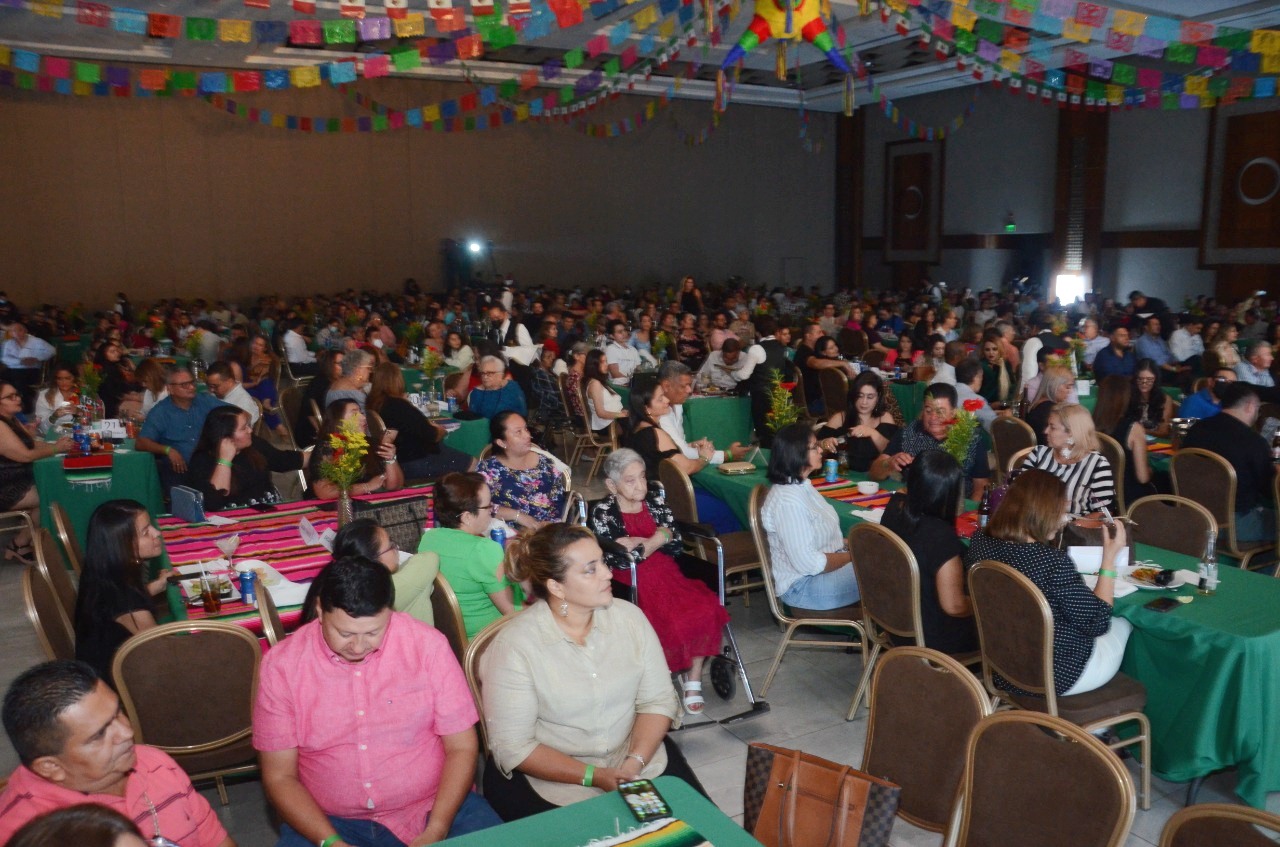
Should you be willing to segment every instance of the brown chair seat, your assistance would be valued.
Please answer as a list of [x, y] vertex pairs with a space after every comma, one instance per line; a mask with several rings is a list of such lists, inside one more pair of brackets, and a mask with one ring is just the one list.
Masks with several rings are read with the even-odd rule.
[[[1109, 683], [1095, 690], [1067, 697], [1059, 696], [1057, 700], [1057, 715], [1073, 723], [1083, 725], [1118, 715], [1143, 710], [1147, 699], [1147, 692], [1140, 682], [1122, 673], [1118, 673]], [[1047, 712], [1045, 697], [1010, 695], [1011, 699], [1021, 708], [1031, 711]]]
[[[753, 536], [750, 531], [742, 530], [717, 536], [723, 548], [726, 565], [726, 571], [733, 571], [732, 562], [758, 560]], [[758, 564], [752, 564], [751, 568], [758, 568]]]
[[808, 620], [815, 619], [849, 620], [858, 621], [862, 620], [862, 608], [860, 603], [848, 606], [825, 610], [811, 610], [790, 606], [786, 607], [791, 617]]

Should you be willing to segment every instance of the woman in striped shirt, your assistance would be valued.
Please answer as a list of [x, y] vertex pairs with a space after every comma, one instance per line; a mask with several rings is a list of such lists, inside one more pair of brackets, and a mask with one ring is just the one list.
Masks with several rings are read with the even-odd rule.
[[1113, 472], [1108, 460], [1099, 453], [1100, 446], [1091, 414], [1081, 405], [1064, 403], [1055, 406], [1050, 414], [1044, 432], [1046, 443], [1033, 449], [1023, 467], [1046, 470], [1065, 482], [1071, 515], [1084, 515], [1104, 507], [1112, 508], [1115, 495]]

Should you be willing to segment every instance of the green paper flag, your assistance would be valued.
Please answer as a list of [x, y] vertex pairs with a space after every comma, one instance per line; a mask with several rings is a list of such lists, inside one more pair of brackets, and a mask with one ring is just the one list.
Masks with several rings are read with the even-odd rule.
[[1197, 49], [1195, 45], [1181, 43], [1179, 42], [1171, 42], [1166, 46], [1165, 57], [1170, 62], [1185, 64], [1190, 64], [1195, 61]]
[[974, 0], [973, 5], [973, 10], [978, 14], [985, 17], [999, 17], [1002, 12], [1000, 4], [994, 0]]
[[196, 41], [211, 41], [215, 39], [217, 30], [217, 21], [213, 19], [194, 17], [187, 17], [186, 22], [186, 39]]
[[475, 121], [474, 117], [469, 116], [465, 118], [464, 127], [466, 131], [471, 131], [475, 129]]
[[401, 71], [410, 70], [421, 66], [421, 57], [416, 47], [409, 46], [392, 50], [390, 54], [392, 59], [392, 63], [396, 70]]
[[101, 82], [101, 66], [95, 63], [75, 62], [75, 78], [77, 82], [95, 84]]
[[603, 72], [606, 77], [616, 77], [620, 72], [620, 60], [617, 56], [608, 60], [603, 67]]
[[582, 65], [584, 58], [584, 52], [580, 47], [564, 54], [563, 58], [565, 67], [569, 69], [575, 69]]
[[484, 35], [484, 40], [489, 44], [491, 49], [500, 49], [514, 45], [517, 41], [517, 36], [515, 30], [509, 26], [502, 25], [493, 28]]
[[1214, 77], [1209, 80], [1208, 84], [1209, 92], [1215, 97], [1221, 97], [1226, 94], [1232, 81], [1225, 77]]
[[1136, 83], [1136, 70], [1135, 66], [1123, 63], [1115, 63], [1112, 68], [1112, 82], [1119, 85], [1132, 85]]
[[1219, 26], [1216, 35], [1212, 43], [1217, 46], [1226, 48], [1230, 50], [1248, 50], [1251, 38], [1251, 31], [1229, 27]]
[[517, 80], [513, 79], [508, 79], [501, 83], [499, 87], [499, 94], [502, 99], [512, 99], [518, 94], [519, 84]]
[[326, 44], [350, 44], [357, 42], [355, 21], [349, 19], [323, 20], [324, 39]]
[[382, 132], [387, 130], [388, 126], [388, 118], [384, 115], [375, 115], [372, 119], [372, 127], [375, 132]]
[[170, 79], [170, 87], [174, 90], [194, 90], [197, 86], [197, 80], [195, 72], [178, 71], [174, 71]]
[[961, 53], [970, 54], [974, 52], [976, 45], [976, 37], [973, 32], [962, 30], [956, 30], [955, 35], [955, 42], [957, 51]]
[[325, 124], [327, 132], [332, 133], [338, 133], [341, 129], [341, 120], [338, 118], [328, 118]]
[[23, 72], [17, 75], [17, 82], [19, 90], [25, 90], [29, 91], [34, 90], [35, 84], [35, 80], [34, 75]]
[[1003, 43], [1004, 27], [999, 22], [985, 18], [980, 18], [975, 26], [974, 33], [979, 38], [997, 44]]
[[1177, 110], [1180, 106], [1180, 96], [1175, 93], [1163, 93], [1161, 96], [1161, 105], [1164, 110]]
[[574, 90], [572, 86], [564, 86], [559, 89], [559, 101], [561, 105], [566, 104], [572, 101], [574, 96]]

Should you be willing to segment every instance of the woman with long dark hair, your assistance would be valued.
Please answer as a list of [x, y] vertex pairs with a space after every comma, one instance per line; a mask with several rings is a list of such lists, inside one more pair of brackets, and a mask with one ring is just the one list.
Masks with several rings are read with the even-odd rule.
[[582, 379], [589, 417], [589, 425], [593, 431], [599, 433], [608, 428], [612, 421], [628, 417], [628, 413], [624, 408], [621, 396], [610, 383], [607, 368], [606, 353], [602, 350], [594, 349], [587, 353]]
[[906, 491], [895, 493], [886, 508], [881, 525], [901, 537], [912, 551], [918, 565], [922, 624], [926, 647], [950, 654], [966, 653], [978, 650], [978, 638], [966, 585], [966, 572], [963, 562], [965, 549], [956, 532], [955, 521], [964, 483], [964, 474], [954, 458], [943, 450], [927, 450], [915, 458], [905, 473]]
[[[0, 434], [0, 511], [27, 511], [35, 522], [38, 517], [39, 496], [35, 486], [33, 464], [36, 460], [68, 451], [75, 445], [69, 436], [62, 436], [55, 444], [37, 443], [18, 417], [22, 410], [22, 395], [12, 383], [0, 380]], [[24, 524], [5, 549], [4, 558], [31, 565], [32, 543], [31, 534]]]
[[[317, 443], [306, 469], [306, 476], [314, 495], [320, 499], [336, 499], [340, 493], [338, 486], [321, 475], [322, 463], [331, 457], [330, 436], [339, 431], [344, 420], [353, 420], [367, 436], [367, 428], [364, 416], [358, 403], [351, 399], [338, 399], [328, 404], [317, 438]], [[365, 458], [362, 478], [351, 487], [351, 494], [367, 494], [380, 490], [395, 491], [404, 486], [404, 477], [396, 456], [395, 443], [385, 441], [369, 445]]]
[[1134, 395], [1132, 400], [1134, 413], [1147, 432], [1158, 437], [1165, 437], [1169, 435], [1176, 405], [1171, 397], [1163, 391], [1160, 369], [1151, 359], [1142, 359], [1136, 365], [1133, 376]]
[[75, 612], [76, 658], [86, 662], [105, 680], [111, 680], [111, 665], [116, 651], [130, 636], [157, 626], [152, 610], [152, 598], [164, 591], [170, 571], [161, 571], [154, 580], [146, 581], [147, 562], [163, 553], [162, 537], [143, 505], [131, 499], [109, 500], [97, 507], [90, 518], [85, 545], [86, 556], [78, 590]]
[[836, 412], [818, 432], [824, 452], [836, 452], [843, 441], [850, 470], [862, 473], [867, 472], [874, 461], [885, 449], [899, 429], [887, 404], [885, 386], [879, 376], [868, 369], [856, 377], [849, 391], [847, 409]]
[[442, 427], [430, 421], [407, 399], [403, 373], [398, 365], [384, 361], [375, 367], [371, 379], [371, 388], [366, 403], [367, 409], [380, 415], [386, 427], [398, 431], [397, 443], [398, 455], [405, 477], [411, 479], [436, 479], [451, 471], [465, 471], [471, 468], [474, 459], [470, 456], [443, 443], [447, 434]]
[[1171, 490], [1167, 472], [1158, 477], [1151, 465], [1147, 447], [1146, 435], [1132, 401], [1133, 385], [1129, 378], [1114, 373], [1099, 381], [1096, 406], [1093, 411], [1093, 418], [1097, 431], [1108, 435], [1121, 445], [1125, 458], [1125, 473], [1122, 483], [1126, 504], [1144, 496]]
[[223, 405], [210, 410], [184, 477], [184, 484], [202, 492], [205, 509], [211, 511], [280, 502], [281, 498], [270, 474], [299, 470], [302, 466], [302, 453], [292, 450], [279, 450], [264, 440], [253, 435], [249, 414], [236, 406]]
[[643, 458], [649, 478], [658, 479], [659, 464], [666, 459], [670, 459], [688, 475], [692, 476], [707, 466], [714, 455], [714, 446], [704, 439], [698, 448], [699, 458], [693, 459], [686, 457], [668, 433], [659, 426], [658, 421], [671, 410], [671, 405], [659, 381], [649, 381], [633, 389], [630, 399], [632, 430], [625, 440], [627, 446], [636, 451]]

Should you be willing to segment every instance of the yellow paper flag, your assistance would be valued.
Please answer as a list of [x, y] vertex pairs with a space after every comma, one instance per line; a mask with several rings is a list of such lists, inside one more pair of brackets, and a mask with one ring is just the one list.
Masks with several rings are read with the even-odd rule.
[[1273, 55], [1280, 53], [1280, 31], [1272, 30], [1255, 30], [1251, 36], [1250, 47], [1251, 52]]
[[393, 20], [395, 30], [397, 37], [412, 37], [425, 35], [425, 20], [423, 14], [408, 14], [402, 19]]
[[0, 66], [9, 66], [11, 63], [11, 49], [6, 45], [0, 45]]
[[1280, 53], [1266, 53], [1262, 55], [1261, 67], [1261, 71], [1267, 74], [1280, 73]]
[[632, 19], [633, 26], [637, 30], [642, 30], [647, 28], [657, 22], [657, 12], [654, 6], [646, 6], [637, 13]]
[[1143, 35], [1147, 20], [1146, 15], [1135, 12], [1115, 8], [1112, 27], [1117, 33], [1133, 36]]
[[1205, 77], [1194, 75], [1190, 75], [1184, 78], [1184, 89], [1186, 93], [1200, 96], [1208, 94], [1208, 81]]
[[951, 20], [955, 27], [968, 31], [972, 31], [978, 17], [976, 13], [968, 9], [957, 6], [953, 6], [951, 16]]
[[75, 96], [88, 96], [92, 94], [94, 88], [93, 84], [75, 80], [72, 85], [72, 91]]
[[905, 14], [907, 9], [907, 4], [906, 0], [886, 0], [886, 4], [894, 11], [900, 14]]
[[432, 104], [422, 108], [424, 122], [434, 122], [440, 119], [440, 110], [438, 105]]
[[1088, 25], [1079, 23], [1073, 18], [1069, 18], [1063, 21], [1063, 29], [1062, 33], [1064, 38], [1084, 43], [1089, 43], [1092, 38], [1092, 27]]
[[1017, 52], [1007, 49], [1002, 49], [999, 62], [1000, 66], [1012, 72], [1020, 72], [1022, 65], [1022, 58]]
[[303, 66], [291, 69], [290, 74], [292, 86], [298, 88], [315, 87], [321, 85], [321, 78], [320, 71], [318, 66]]
[[31, 11], [42, 16], [58, 19], [62, 18], [63, 14], [63, 8], [61, 0], [32, 0], [30, 7]]
[[220, 19], [219, 24], [219, 40], [227, 42], [249, 43], [251, 39], [252, 26], [250, 20], [232, 19]]
[[1107, 99], [1110, 104], [1115, 105], [1119, 105], [1123, 103], [1124, 97], [1124, 87], [1119, 85], [1109, 84], [1106, 86], [1107, 94]]
[[515, 108], [516, 122], [526, 122], [529, 117], [529, 106], [526, 104], [521, 104]]
[[659, 28], [659, 37], [664, 40], [668, 40], [674, 35], [675, 27], [675, 19], [671, 18], [668, 18], [663, 21]]
[[958, 6], [961, 7], [967, 7], [969, 4], [969, 0], [953, 0], [953, 8]]

